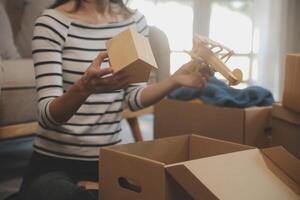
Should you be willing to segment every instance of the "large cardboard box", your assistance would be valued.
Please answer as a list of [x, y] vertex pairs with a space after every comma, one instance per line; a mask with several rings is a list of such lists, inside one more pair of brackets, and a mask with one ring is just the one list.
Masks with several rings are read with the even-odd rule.
[[186, 135], [145, 142], [101, 148], [100, 167], [100, 200], [117, 200], [121, 199], [140, 200], [183, 200], [196, 199], [215, 200], [219, 199], [226, 200], [296, 200], [300, 200], [300, 161], [291, 155], [281, 147], [261, 150], [247, 146], [199, 136], [197, 135]]
[[271, 107], [255, 107], [242, 109], [234, 108], [218, 107], [204, 104], [166, 99], [155, 105], [154, 113], [154, 130], [155, 138], [159, 138], [180, 135], [188, 133], [196, 134], [200, 133], [205, 136], [249, 145], [259, 147], [266, 147], [270, 145], [271, 119]]
[[134, 30], [134, 29], [130, 28], [125, 30], [108, 41], [107, 41], [106, 45], [111, 65], [115, 72], [122, 70], [126, 70], [130, 75], [130, 83], [148, 82], [148, 81], [151, 70], [154, 70], [158, 68], [148, 39]]
[[284, 89], [283, 100], [282, 104], [287, 107], [295, 111], [300, 112], [300, 87], [299, 89], [300, 83], [300, 53], [298, 54], [288, 54], [286, 58], [285, 75]]
[[278, 103], [273, 105], [272, 112], [273, 117], [272, 124], [272, 145], [282, 145], [299, 159], [300, 159], [300, 113], [294, 112], [282, 106], [282, 105]]

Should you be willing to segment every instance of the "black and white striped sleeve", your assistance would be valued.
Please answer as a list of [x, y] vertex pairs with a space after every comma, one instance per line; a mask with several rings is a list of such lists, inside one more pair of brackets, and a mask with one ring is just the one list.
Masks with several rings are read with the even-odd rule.
[[146, 86], [145, 84], [131, 84], [126, 90], [125, 95], [125, 99], [126, 105], [131, 111], [135, 111], [141, 109], [145, 108], [144, 107], [141, 102], [141, 94], [143, 90]]
[[59, 124], [53, 120], [49, 111], [49, 105], [53, 99], [62, 95], [63, 95], [62, 61], [62, 50], [68, 30], [68, 24], [58, 19], [48, 15], [43, 15], [37, 19], [35, 24], [33, 36], [32, 41], [32, 52], [34, 64], [36, 82], [38, 101], [39, 120], [44, 126], [49, 127], [55, 125]]

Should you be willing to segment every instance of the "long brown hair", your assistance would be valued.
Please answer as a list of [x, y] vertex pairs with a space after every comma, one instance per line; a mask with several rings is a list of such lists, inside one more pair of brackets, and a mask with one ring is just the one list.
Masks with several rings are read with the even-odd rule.
[[[127, 0], [125, 4], [123, 1], [124, 0], [110, 0], [110, 2], [114, 3], [119, 4], [122, 9], [129, 13], [131, 13], [130, 10], [126, 7], [126, 3], [128, 2]], [[56, 2], [49, 8], [55, 8], [66, 3], [70, 1], [71, 0], [56, 0]], [[75, 11], [76, 11], [81, 7], [82, 3], [88, 1], [86, 0], [75, 0]]]

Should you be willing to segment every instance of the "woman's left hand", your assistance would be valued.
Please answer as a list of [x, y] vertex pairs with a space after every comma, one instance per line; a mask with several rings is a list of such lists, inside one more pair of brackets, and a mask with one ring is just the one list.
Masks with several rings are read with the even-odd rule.
[[196, 88], [206, 87], [207, 82], [213, 74], [213, 73], [207, 66], [203, 67], [199, 61], [193, 60], [185, 64], [173, 74], [170, 78], [173, 79], [173, 80], [177, 87], [182, 86]]

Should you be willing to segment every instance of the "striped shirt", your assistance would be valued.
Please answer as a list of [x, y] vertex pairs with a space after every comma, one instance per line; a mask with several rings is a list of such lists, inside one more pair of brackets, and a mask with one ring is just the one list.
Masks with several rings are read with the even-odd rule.
[[[68, 17], [53, 9], [49, 9], [44, 11], [40, 17], [36, 20], [32, 43], [32, 49], [38, 97], [38, 115], [39, 127], [37, 136], [34, 142], [34, 148], [37, 152], [51, 156], [69, 159], [84, 160], [98, 160], [99, 154], [99, 147], [121, 143], [119, 134], [121, 130], [121, 112], [126, 105], [132, 110], [137, 110], [143, 108], [140, 101], [140, 94], [144, 87], [143, 85], [130, 85], [127, 89], [117, 90], [105, 93], [90, 95], [80, 108], [76, 112], [66, 123], [62, 124], [57, 123], [51, 116], [49, 109], [49, 104], [56, 98], [64, 94], [84, 73], [93, 60], [99, 53], [106, 51], [105, 42], [119, 33], [130, 27], [147, 36], [149, 31], [145, 18], [140, 12], [136, 11], [127, 19], [119, 22], [95, 25], [82, 22]], [[108, 67], [108, 61], [106, 60], [102, 63], [102, 67]]]

